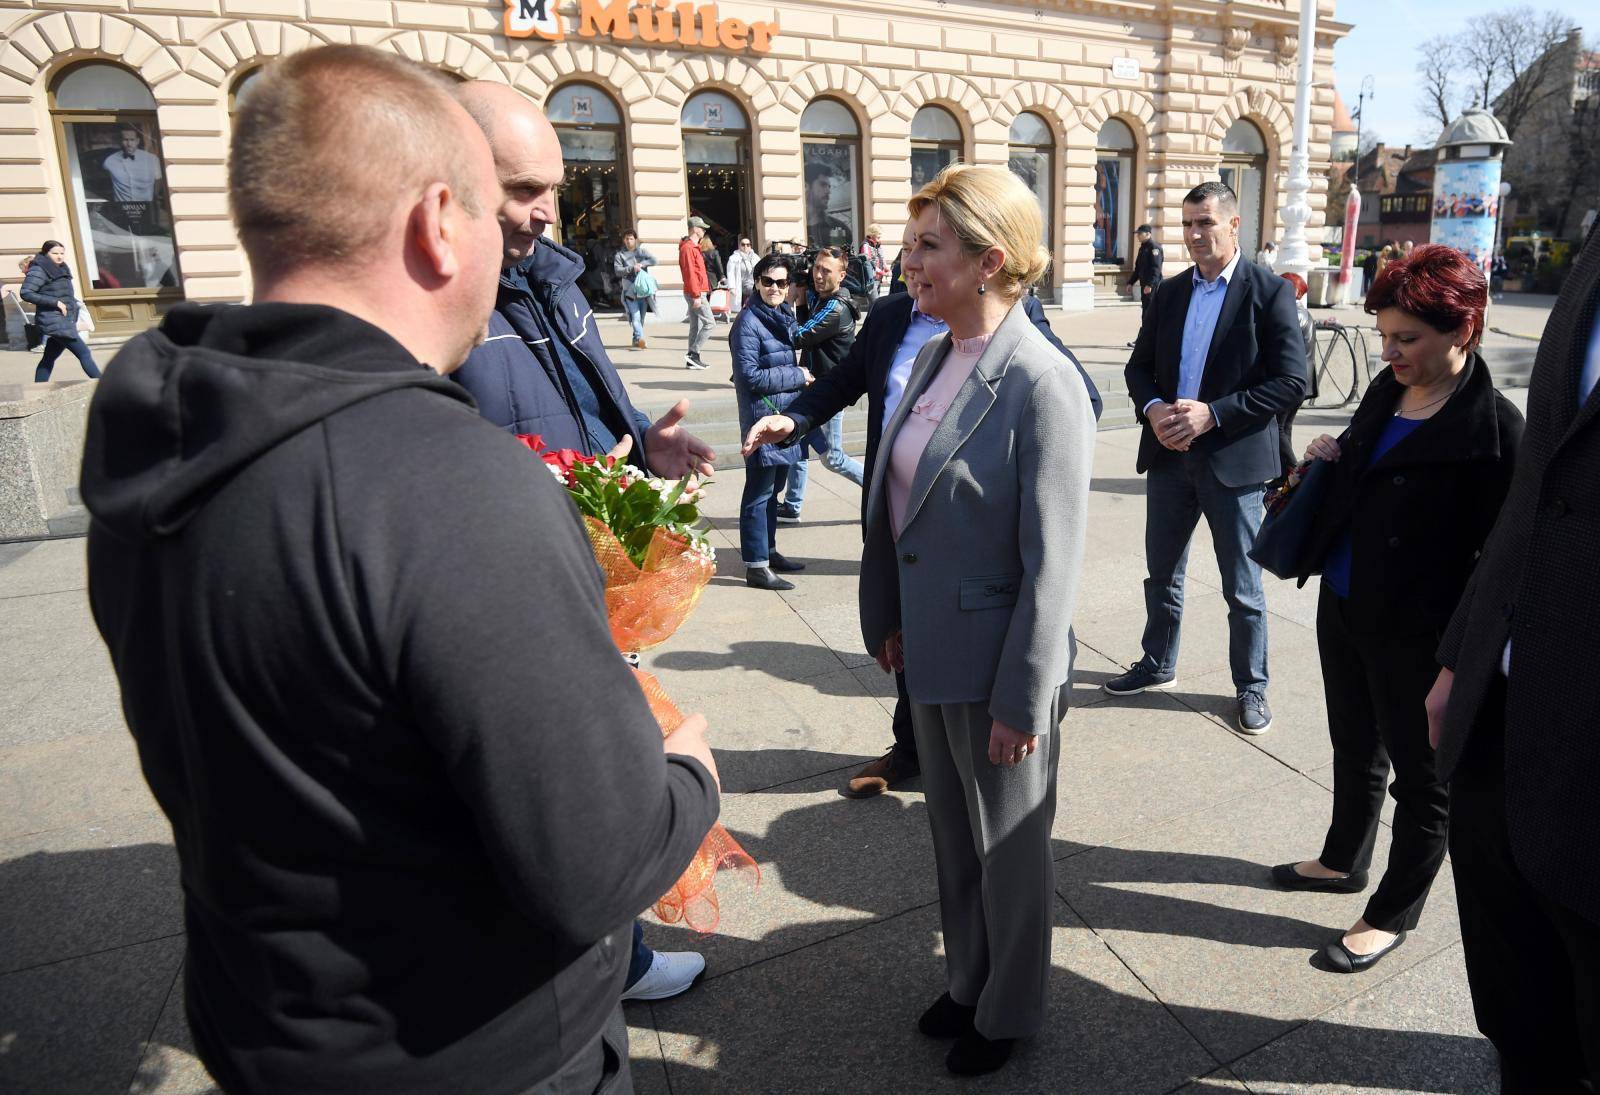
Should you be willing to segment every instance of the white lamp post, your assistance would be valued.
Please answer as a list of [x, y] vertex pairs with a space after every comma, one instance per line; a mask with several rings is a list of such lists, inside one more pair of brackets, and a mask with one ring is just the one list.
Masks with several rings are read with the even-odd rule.
[[1316, 0], [1301, 0], [1298, 52], [1298, 73], [1293, 130], [1293, 146], [1285, 189], [1286, 201], [1282, 214], [1284, 229], [1280, 257], [1274, 268], [1280, 273], [1295, 273], [1307, 278], [1312, 263], [1304, 232], [1312, 214], [1307, 198], [1311, 185], [1309, 170], [1309, 122], [1312, 76], [1315, 51]]

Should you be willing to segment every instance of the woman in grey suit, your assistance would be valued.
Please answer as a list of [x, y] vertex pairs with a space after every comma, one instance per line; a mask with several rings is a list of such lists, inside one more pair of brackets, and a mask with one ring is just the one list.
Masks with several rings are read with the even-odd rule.
[[910, 201], [911, 224], [901, 266], [921, 310], [949, 325], [923, 347], [885, 433], [869, 490], [859, 607], [865, 643], [885, 670], [904, 668], [935, 849], [948, 973], [947, 989], [918, 1022], [925, 1035], [956, 1040], [946, 1060], [951, 1071], [971, 1076], [1003, 1066], [1017, 1040], [1038, 1033], [1045, 1015], [1054, 886], [1050, 841], [1060, 749], [1059, 735], [1073, 659], [1072, 619], [1083, 552], [1094, 426], [1087, 390], [1072, 366], [1031, 324], [1019, 300], [1048, 267], [1036, 199], [1008, 170], [958, 164], [945, 170]]

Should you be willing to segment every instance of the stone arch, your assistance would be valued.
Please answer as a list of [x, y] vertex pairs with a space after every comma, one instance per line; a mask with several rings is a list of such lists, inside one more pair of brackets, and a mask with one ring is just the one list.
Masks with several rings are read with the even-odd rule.
[[408, 30], [387, 37], [378, 44], [414, 61], [447, 71], [468, 80], [482, 79], [505, 82], [505, 73], [495, 56], [478, 43], [462, 36], [448, 32]]
[[237, 20], [217, 27], [198, 43], [186, 69], [189, 74], [214, 86], [229, 84], [258, 64], [274, 58], [337, 41], [316, 28], [298, 24]]
[[654, 90], [642, 71], [620, 50], [604, 49], [583, 40], [568, 40], [552, 43], [529, 56], [520, 68], [508, 74], [514, 87], [541, 104], [558, 84], [576, 81], [596, 84], [610, 93], [623, 107], [625, 124], [634, 119], [640, 106], [653, 98]]
[[1064, 142], [1079, 121], [1079, 111], [1058, 85], [1041, 82], [1027, 82], [1013, 85], [994, 104], [991, 112], [995, 122], [1004, 127], [1008, 135], [1012, 124], [1021, 113], [1030, 112], [1039, 114], [1052, 124], [1060, 140]]
[[831, 63], [811, 65], [795, 74], [779, 98], [779, 104], [795, 117], [796, 125], [808, 102], [818, 97], [836, 98], [845, 103], [857, 114], [864, 140], [870, 138], [873, 122], [889, 115], [888, 103], [882, 90], [867, 74], [851, 66]]
[[917, 110], [926, 105], [938, 105], [951, 108], [963, 130], [968, 144], [974, 147], [979, 139], [979, 131], [992, 115], [986, 98], [971, 82], [960, 76], [924, 73], [911, 81], [903, 88], [892, 106], [890, 115], [885, 117], [885, 132], [908, 137], [911, 124]]
[[1229, 127], [1236, 121], [1243, 119], [1253, 122], [1264, 131], [1274, 161], [1286, 160], [1292, 148], [1293, 132], [1292, 119], [1284, 105], [1258, 85], [1238, 92], [1223, 102], [1216, 110], [1207, 124], [1205, 132], [1207, 137], [1219, 146]]
[[1080, 119], [1080, 128], [1088, 132], [1088, 146], [1092, 148], [1100, 127], [1112, 117], [1118, 117], [1127, 122], [1132, 122], [1136, 140], [1143, 140], [1147, 145], [1155, 127], [1156, 108], [1153, 100], [1143, 92], [1130, 89], [1108, 90], [1083, 112]]
[[155, 93], [160, 84], [184, 70], [177, 54], [138, 24], [113, 14], [60, 11], [40, 14], [13, 30], [0, 52], [0, 72], [31, 87], [42, 75], [51, 75], [70, 64], [88, 60], [104, 60], [123, 65], [140, 77]]
[[714, 89], [730, 95], [740, 102], [750, 116], [752, 128], [756, 126], [758, 117], [778, 104], [778, 94], [769, 75], [742, 57], [706, 54], [691, 56], [680, 61], [664, 73], [657, 89], [657, 97], [679, 113], [690, 96], [701, 90]]

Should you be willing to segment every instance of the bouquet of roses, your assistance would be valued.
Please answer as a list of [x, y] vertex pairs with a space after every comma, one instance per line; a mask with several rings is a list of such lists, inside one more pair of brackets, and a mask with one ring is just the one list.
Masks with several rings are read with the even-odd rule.
[[[698, 505], [705, 487], [691, 476], [671, 483], [648, 475], [618, 460], [584, 456], [571, 449], [547, 451], [539, 435], [517, 435], [542, 460], [576, 503], [604, 579], [608, 623], [620, 651], [630, 654], [666, 641], [686, 620], [715, 571], [714, 553], [702, 528]], [[713, 876], [720, 867], [735, 867], [760, 877], [755, 862], [718, 823], [711, 829], [688, 869], [654, 909], [667, 924], [682, 920], [697, 931], [713, 931], [719, 916]], [[634, 673], [665, 736], [677, 728], [684, 718], [653, 676], [634, 667]]]

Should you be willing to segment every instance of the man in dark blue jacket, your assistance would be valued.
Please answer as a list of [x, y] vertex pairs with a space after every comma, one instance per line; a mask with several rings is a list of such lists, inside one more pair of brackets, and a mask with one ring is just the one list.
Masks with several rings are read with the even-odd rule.
[[[487, 136], [504, 193], [498, 215], [505, 246], [498, 298], [485, 338], [453, 377], [472, 394], [483, 417], [512, 433], [541, 435], [547, 449], [570, 448], [591, 456], [608, 453], [664, 478], [711, 474], [714, 450], [679, 425], [690, 404], [682, 399], [653, 426], [632, 404], [599, 338], [594, 315], [577, 285], [585, 266], [576, 253], [540, 237], [556, 216], [556, 192], [565, 170], [556, 131], [536, 106], [506, 85], [474, 82], [460, 86], [456, 96]], [[691, 988], [705, 968], [704, 958], [695, 952], [654, 952], [643, 943], [641, 926], [634, 922], [632, 955], [623, 1000], [660, 1000]]]
[[614, 454], [649, 472], [668, 478], [711, 473], [715, 451], [680, 425], [690, 403], [682, 399], [654, 424], [634, 407], [602, 343], [595, 318], [577, 283], [586, 269], [579, 255], [541, 236], [556, 217], [556, 191], [565, 170], [559, 142], [549, 122], [534, 104], [505, 85], [478, 82], [462, 85], [458, 97], [489, 138], [506, 196], [498, 214], [506, 246], [499, 294], [484, 342], [454, 376], [473, 395], [484, 418], [513, 433], [541, 435], [549, 449], [570, 448], [589, 455]]
[[[810, 385], [786, 408], [783, 416], [792, 421], [793, 429], [782, 428], [782, 418], [768, 418], [756, 423], [744, 441], [746, 455], [761, 444], [776, 441], [792, 444], [866, 395], [868, 399], [868, 426], [863, 475], [870, 482], [884, 426], [895, 412], [918, 352], [929, 339], [946, 329], [944, 322], [917, 310], [912, 292], [897, 292], [873, 302], [862, 327], [845, 358]], [[857, 771], [846, 784], [845, 795], [862, 799], [876, 795], [920, 772], [903, 674], [895, 673], [899, 697], [893, 718], [894, 744], [886, 754]], [[1029, 317], [1043, 334], [1077, 370], [1087, 389], [1097, 421], [1103, 409], [1098, 389], [1074, 355], [1055, 336], [1036, 297], [1023, 300]], [[866, 491], [862, 493], [862, 510], [865, 517]]]

